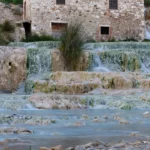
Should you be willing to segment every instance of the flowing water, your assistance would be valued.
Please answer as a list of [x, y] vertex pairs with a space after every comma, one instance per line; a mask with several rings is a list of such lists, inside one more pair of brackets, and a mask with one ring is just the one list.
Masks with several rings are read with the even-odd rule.
[[145, 29], [145, 39], [146, 39], [150, 40], [150, 31], [147, 29]]
[[[146, 111], [149, 111], [149, 109], [143, 110], [134, 110], [128, 111], [112, 109], [104, 109], [100, 110], [96, 109], [72, 110], [33, 110], [26, 109], [22, 110], [14, 111], [6, 110], [0, 111], [5, 114], [10, 115], [15, 114], [19, 116], [28, 116], [44, 118], [50, 118], [56, 121], [48, 125], [39, 125], [17, 124], [16, 125], [10, 124], [0, 125], [1, 127], [5, 127], [25, 128], [30, 130], [34, 132], [34, 134], [1, 134], [0, 140], [15, 138], [18, 138], [25, 141], [21, 143], [24, 148], [22, 146], [22, 150], [28, 150], [31, 145], [32, 150], [37, 150], [41, 146], [45, 146], [49, 147], [54, 146], [60, 144], [64, 147], [74, 146], [80, 144], [82, 144], [99, 139], [105, 142], [113, 142], [123, 140], [130, 140], [135, 138], [129, 135], [133, 132], [136, 133], [141, 134], [141, 136], [150, 136], [149, 124], [150, 126], [150, 120], [146, 118], [143, 118], [142, 114]], [[115, 120], [113, 118], [116, 114], [128, 120], [131, 123], [127, 125], [121, 125]], [[14, 150], [20, 146], [19, 142], [10, 145], [11, 149]], [[94, 121], [95, 118], [100, 118], [101, 121], [95, 122]], [[107, 115], [108, 119], [104, 119]]]
[[[25, 83], [21, 83], [19, 89], [15, 92], [11, 94], [1, 93], [0, 96], [0, 129], [5, 128], [24, 128], [30, 130], [34, 134], [20, 134], [16, 132], [8, 133], [0, 133], [0, 141], [7, 139], [17, 139], [15, 140], [9, 140], [6, 145], [4, 144], [0, 144], [0, 150], [9, 147], [10, 150], [37, 150], [42, 146], [50, 147], [58, 145], [63, 145], [64, 148], [81, 144], [84, 144], [99, 139], [105, 142], [117, 142], [121, 140], [127, 140], [138, 139], [148, 137], [150, 136], [150, 119], [143, 116], [143, 113], [150, 112], [150, 104], [149, 100], [140, 100], [144, 93], [148, 99], [149, 95], [149, 91], [143, 92], [134, 91], [129, 93], [111, 95], [111, 91], [104, 92], [104, 94], [100, 93], [102, 89], [96, 89], [96, 90], [86, 94], [80, 95], [84, 100], [86, 98], [86, 102], [87, 107], [83, 109], [64, 110], [52, 109], [47, 109], [47, 110], [35, 108], [34, 104], [29, 101], [29, 99], [32, 94], [28, 95], [24, 92]], [[146, 73], [150, 73], [150, 59], [149, 61], [150, 53], [150, 44], [136, 43], [121, 43], [93, 43], [85, 45], [87, 51], [91, 52], [92, 56], [92, 72], [132, 71], [136, 71]], [[27, 60], [28, 72], [28, 77], [36, 79], [41, 78], [42, 74], [51, 72], [52, 59], [51, 57], [52, 49], [55, 45], [44, 44], [40, 43], [31, 43], [27, 44], [21, 43], [19, 45], [28, 48], [28, 56]], [[129, 123], [120, 124], [120, 122], [114, 118], [117, 116], [121, 117]], [[140, 135], [138, 137], [129, 135], [133, 132]]]
[[103, 66], [99, 56], [97, 53], [93, 55], [93, 64], [92, 71], [97, 72], [110, 72], [110, 70]]

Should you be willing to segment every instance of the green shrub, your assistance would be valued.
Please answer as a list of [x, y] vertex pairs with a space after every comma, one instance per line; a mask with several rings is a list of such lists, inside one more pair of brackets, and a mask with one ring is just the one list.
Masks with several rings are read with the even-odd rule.
[[148, 39], [144, 39], [143, 42], [150, 42], [150, 40]]
[[138, 40], [132, 37], [131, 38], [127, 38], [123, 40], [119, 40], [125, 42], [129, 42], [133, 41], [134, 42], [138, 42]]
[[10, 22], [12, 21], [7, 20], [5, 21], [3, 22], [5, 23], [1, 24], [1, 30], [4, 32], [14, 32], [15, 30], [15, 26]]
[[150, 0], [144, 0], [144, 4], [146, 7], [150, 6]]
[[59, 48], [64, 58], [65, 65], [68, 71], [75, 71], [77, 68], [79, 62], [80, 56], [81, 58], [83, 44], [85, 43], [87, 39], [83, 32], [82, 31], [82, 24], [77, 22], [75, 23], [71, 23], [65, 30], [61, 38], [61, 43]]
[[58, 39], [51, 37], [53, 36], [47, 35], [43, 33], [42, 35], [34, 34], [33, 34], [29, 36], [25, 39], [22, 39], [22, 42], [30, 42], [43, 41], [58, 41]]
[[10, 3], [18, 5], [16, 4], [23, 4], [23, 0], [0, 0], [0, 2], [2, 2], [8, 4]]
[[23, 4], [23, 0], [13, 0], [13, 3], [16, 4]]

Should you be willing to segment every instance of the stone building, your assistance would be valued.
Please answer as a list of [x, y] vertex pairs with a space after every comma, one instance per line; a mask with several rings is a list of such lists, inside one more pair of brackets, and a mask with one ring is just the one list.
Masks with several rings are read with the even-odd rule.
[[31, 31], [39, 34], [44, 33], [49, 34], [55, 36], [60, 36], [63, 30], [71, 21], [75, 20], [79, 20], [83, 22], [83, 27], [87, 34], [93, 39], [98, 41], [116, 39], [116, 40], [131, 39], [144, 40], [144, 0], [24, 0], [24, 16], [23, 14], [24, 21], [24, 25], [27, 36]]

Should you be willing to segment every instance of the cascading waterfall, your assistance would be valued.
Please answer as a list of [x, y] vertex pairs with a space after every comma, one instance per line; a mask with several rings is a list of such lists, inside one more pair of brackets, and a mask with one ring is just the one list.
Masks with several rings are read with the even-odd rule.
[[45, 73], [49, 73], [51, 69], [51, 55], [50, 50], [44, 49], [29, 49], [28, 52], [28, 70], [30, 75], [35, 75], [35, 74], [37, 75]]
[[141, 66], [141, 71], [145, 73], [150, 73], [150, 70], [146, 67], [144, 63], [142, 63]]
[[[148, 21], [146, 19], [145, 24], [145, 39], [146, 39], [150, 40], [150, 26]], [[145, 8], [144, 13], [144, 14], [146, 18], [147, 8]]]
[[110, 70], [103, 66], [99, 56], [96, 52], [93, 56], [93, 66], [92, 64], [93, 68], [92, 66], [92, 71], [99, 72], [109, 72]]
[[145, 39], [146, 39], [150, 40], [150, 32], [146, 27], [145, 32]]

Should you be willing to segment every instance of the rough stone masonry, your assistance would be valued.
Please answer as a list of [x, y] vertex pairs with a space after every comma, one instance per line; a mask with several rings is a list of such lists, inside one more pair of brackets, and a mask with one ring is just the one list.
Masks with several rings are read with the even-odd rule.
[[46, 33], [55, 36], [59, 36], [61, 33], [63, 28], [73, 21], [78, 20], [83, 22], [83, 27], [87, 34], [93, 39], [97, 41], [110, 40], [114, 39], [118, 40], [131, 39], [144, 40], [144, 0], [41, 0], [24, 0], [24, 21], [31, 23], [31, 31], [41, 34], [42, 33]]

